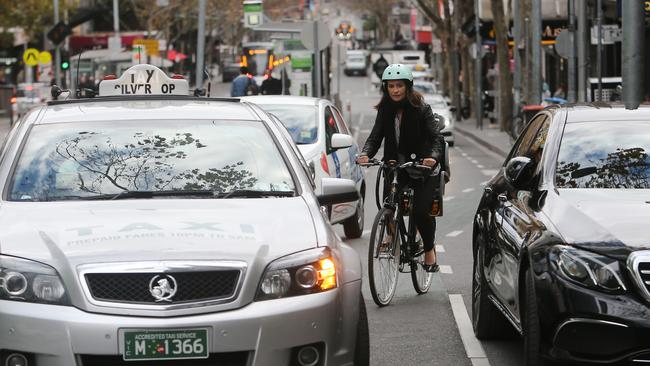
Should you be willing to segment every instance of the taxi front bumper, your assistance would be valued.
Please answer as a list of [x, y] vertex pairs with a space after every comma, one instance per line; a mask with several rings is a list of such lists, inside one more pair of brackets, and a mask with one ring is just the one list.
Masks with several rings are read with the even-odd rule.
[[[145, 329], [149, 330], [207, 328], [211, 358], [220, 359], [221, 355], [244, 354], [242, 363], [235, 361], [223, 364], [252, 366], [273, 365], [289, 365], [298, 348], [307, 345], [315, 345], [321, 352], [321, 360], [317, 365], [352, 365], [355, 337], [356, 323], [343, 314], [357, 308], [354, 319], [358, 318], [360, 280], [324, 293], [251, 303], [239, 309], [215, 313], [167, 318], [146, 318], [89, 313], [73, 307], [36, 304], [10, 301], [0, 301], [0, 349], [5, 355], [9, 352], [19, 352], [27, 355], [35, 366], [63, 366], [122, 365], [122, 348], [121, 329]], [[139, 365], [137, 361], [128, 361], [129, 365]]]

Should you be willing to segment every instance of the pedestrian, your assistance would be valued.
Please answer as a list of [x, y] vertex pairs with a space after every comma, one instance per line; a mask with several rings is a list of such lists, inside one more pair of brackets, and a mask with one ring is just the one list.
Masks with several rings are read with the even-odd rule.
[[231, 89], [231, 97], [239, 97], [249, 95], [257, 95], [258, 86], [252, 76], [248, 72], [248, 68], [243, 65], [240, 69], [240, 75], [235, 78], [232, 82]]
[[[382, 73], [382, 97], [376, 107], [377, 115], [373, 128], [357, 160], [359, 164], [367, 163], [378, 151], [384, 141], [383, 161], [396, 161], [399, 165], [412, 160], [433, 167], [444, 158], [444, 138], [440, 132], [444, 125], [444, 118], [433, 113], [430, 106], [424, 102], [423, 96], [413, 89], [413, 77], [410, 69], [400, 64], [391, 64]], [[425, 259], [423, 266], [428, 272], [437, 272], [438, 268], [434, 244], [436, 221], [431, 212], [434, 200], [434, 193], [438, 179], [434, 176], [414, 176], [401, 170], [398, 174], [398, 185], [400, 189], [409, 184], [415, 191], [413, 215], [424, 245]], [[388, 194], [386, 190], [389, 184], [384, 184], [384, 195]], [[389, 182], [393, 178], [386, 177], [384, 182]]]
[[564, 84], [559, 84], [558, 88], [554, 91], [553, 96], [555, 98], [559, 98], [566, 99], [565, 93], [565, 89]]
[[282, 81], [274, 77], [271, 70], [267, 69], [264, 75], [265, 79], [262, 83], [260, 88], [261, 94], [266, 95], [282, 95]]

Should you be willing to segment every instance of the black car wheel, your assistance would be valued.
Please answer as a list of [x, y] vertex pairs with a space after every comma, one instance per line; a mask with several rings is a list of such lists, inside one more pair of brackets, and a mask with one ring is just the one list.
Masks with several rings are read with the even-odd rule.
[[344, 231], [346, 238], [357, 238], [361, 237], [363, 233], [364, 223], [364, 200], [362, 194], [360, 198], [359, 198], [355, 213], [353, 216], [347, 219], [343, 223]]
[[365, 302], [361, 293], [359, 296], [360, 300], [359, 317], [358, 321], [356, 342], [355, 346], [354, 361], [355, 366], [369, 366], [369, 329]]
[[525, 304], [524, 313], [522, 318], [523, 322], [524, 354], [524, 366], [540, 366], [544, 364], [540, 357], [540, 348], [541, 336], [539, 317], [532, 270], [530, 268], [526, 271], [525, 278]]
[[474, 262], [473, 278], [472, 285], [472, 319], [474, 332], [477, 338], [482, 339], [490, 339], [503, 337], [509, 333], [509, 325], [504, 317], [488, 298], [488, 284], [483, 274], [484, 262], [484, 245], [478, 237], [477, 250]]

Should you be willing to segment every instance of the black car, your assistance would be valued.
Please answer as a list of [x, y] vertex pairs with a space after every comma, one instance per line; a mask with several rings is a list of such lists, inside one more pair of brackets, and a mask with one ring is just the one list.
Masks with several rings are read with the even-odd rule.
[[534, 116], [517, 140], [499, 173], [487, 183], [473, 222], [473, 325], [476, 336], [483, 340], [507, 335], [510, 324], [524, 337], [525, 366], [540, 365], [545, 360], [563, 360], [573, 364], [582, 362], [648, 364], [650, 358], [650, 105], [644, 105], [633, 111], [619, 105], [592, 104], [550, 107]]

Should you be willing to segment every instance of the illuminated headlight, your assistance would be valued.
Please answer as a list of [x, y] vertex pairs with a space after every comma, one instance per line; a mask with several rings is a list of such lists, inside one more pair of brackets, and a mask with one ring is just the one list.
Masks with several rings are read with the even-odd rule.
[[263, 276], [257, 293], [256, 300], [267, 300], [323, 292], [337, 287], [337, 274], [334, 260], [329, 249], [325, 248], [318, 248], [297, 253], [277, 259], [268, 266]]
[[69, 305], [64, 286], [58, 274], [52, 267], [36, 262], [8, 256], [0, 255], [0, 300], [8, 300], [41, 303], [64, 305]]
[[622, 279], [620, 265], [617, 260], [601, 255], [567, 246], [555, 246], [550, 253], [551, 262], [557, 266], [557, 270], [565, 277], [574, 282], [586, 287], [611, 292], [616, 292], [625, 291], [626, 287]]

